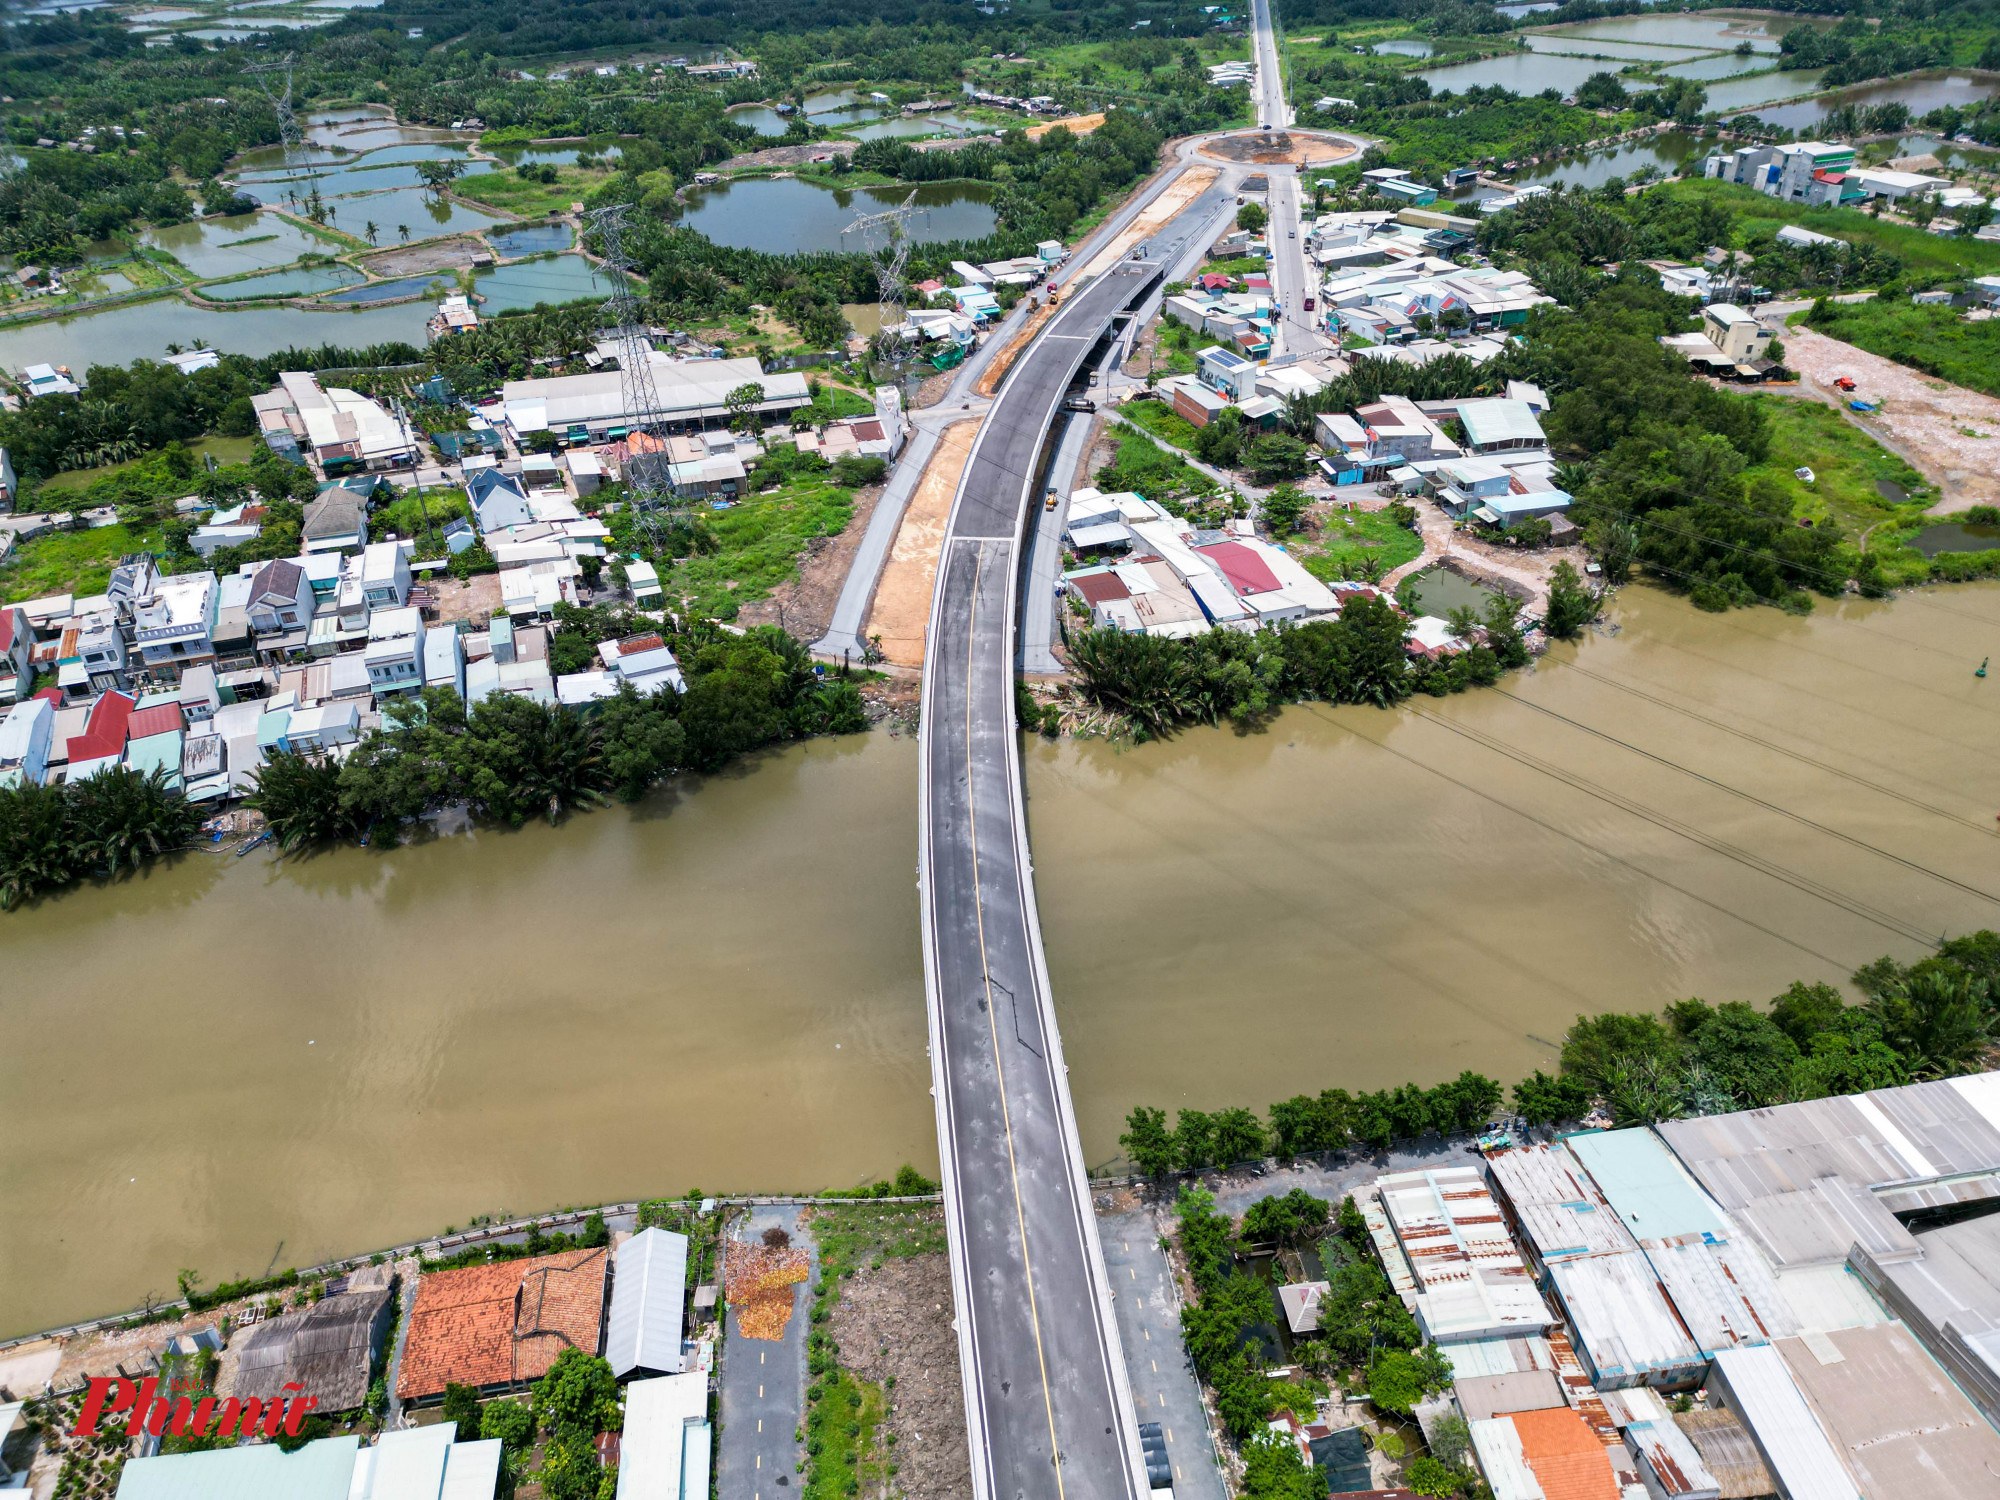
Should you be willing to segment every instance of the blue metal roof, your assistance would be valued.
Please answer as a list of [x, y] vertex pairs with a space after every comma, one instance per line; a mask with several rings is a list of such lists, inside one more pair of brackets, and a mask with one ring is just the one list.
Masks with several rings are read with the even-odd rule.
[[1717, 1206], [1682, 1167], [1669, 1148], [1648, 1128], [1638, 1128], [1606, 1132], [1587, 1132], [1565, 1137], [1565, 1144], [1588, 1171], [1632, 1235], [1642, 1243], [1698, 1234], [1713, 1242], [1728, 1242], [1731, 1229]]
[[291, 1455], [268, 1443], [132, 1460], [123, 1469], [118, 1489], [119, 1500], [268, 1500], [277, 1495], [289, 1500], [348, 1500], [360, 1439], [354, 1435], [311, 1441]]

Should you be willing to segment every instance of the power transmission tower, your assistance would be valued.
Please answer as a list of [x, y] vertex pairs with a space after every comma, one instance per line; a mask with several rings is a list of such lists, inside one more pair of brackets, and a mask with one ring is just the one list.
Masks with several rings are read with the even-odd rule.
[[631, 266], [623, 245], [627, 204], [610, 204], [586, 215], [587, 227], [596, 231], [613, 292], [606, 305], [612, 319], [611, 335], [616, 344], [628, 449], [622, 475], [639, 524], [652, 547], [659, 545], [658, 511], [675, 507], [669, 460], [663, 444], [652, 452], [639, 452], [641, 434], [657, 438], [664, 423], [662, 407], [653, 378], [650, 337], [632, 288]]
[[882, 245], [872, 249], [871, 258], [878, 279], [880, 327], [886, 335], [890, 327], [904, 323], [907, 297], [906, 269], [910, 246], [907, 227], [919, 212], [928, 217], [928, 211], [915, 208], [917, 192], [913, 190], [900, 206], [881, 212], [860, 216], [842, 232], [843, 237], [852, 233], [861, 234], [864, 244], [871, 244], [879, 232], [887, 237]]
[[[278, 123], [287, 170], [306, 155], [304, 136], [292, 106], [294, 54], [287, 53], [283, 58], [246, 67], [244, 73], [255, 80], [273, 109]], [[310, 190], [307, 197], [312, 206], [308, 216], [322, 223], [323, 204], [319, 188], [320, 171], [309, 165]], [[282, 91], [275, 87], [274, 82], [281, 74], [283, 81]], [[295, 189], [288, 189], [287, 195], [296, 204]]]

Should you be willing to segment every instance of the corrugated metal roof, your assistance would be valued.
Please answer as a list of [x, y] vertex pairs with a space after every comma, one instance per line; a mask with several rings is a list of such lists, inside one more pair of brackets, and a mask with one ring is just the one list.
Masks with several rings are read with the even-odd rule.
[[622, 1379], [636, 1370], [672, 1375], [681, 1371], [688, 1237], [654, 1227], [638, 1232], [618, 1248], [606, 1342], [606, 1357], [615, 1375]]
[[1692, 1235], [1728, 1240], [1732, 1229], [1716, 1205], [1650, 1129], [1638, 1128], [1605, 1132], [1588, 1132], [1567, 1137], [1565, 1143], [1587, 1170], [1634, 1238], [1643, 1243]]
[[1839, 1262], [1858, 1240], [1878, 1262], [1922, 1253], [1892, 1213], [2000, 1197], [2000, 1089], [1952, 1080], [1662, 1124], [1659, 1133], [1707, 1190], [1745, 1224], [1778, 1268]]
[[1520, 1436], [1510, 1419], [1502, 1417], [1470, 1422], [1469, 1426], [1476, 1456], [1496, 1500], [1546, 1500], [1543, 1489], [1527, 1463]]
[[1801, 1332], [1821, 1332], [1850, 1327], [1864, 1326], [1888, 1320], [1888, 1316], [1864, 1280], [1846, 1265], [1802, 1268], [1777, 1275], [1777, 1288], [1791, 1310]]
[[2000, 1216], [1990, 1216], [1932, 1230], [1919, 1237], [1923, 1258], [1913, 1262], [1878, 1264], [1857, 1247], [1855, 1268], [1939, 1358], [1992, 1420], [2000, 1424]]
[[1720, 1482], [1703, 1463], [1700, 1453], [1684, 1433], [1670, 1420], [1635, 1422], [1626, 1430], [1626, 1441], [1651, 1475], [1660, 1493], [1672, 1500], [1719, 1500]]
[[1551, 1266], [1549, 1275], [1597, 1384], [1613, 1387], [1639, 1383], [1656, 1376], [1679, 1378], [1698, 1374], [1704, 1361], [1646, 1256], [1636, 1249], [1617, 1254], [1584, 1257]]
[[[704, 1500], [709, 1492], [706, 1458], [707, 1376], [699, 1372], [635, 1381], [628, 1386], [616, 1494], [617, 1500]], [[697, 1457], [701, 1460], [699, 1475], [693, 1474]]]
[[1924, 1500], [1989, 1500], [2000, 1491], [2000, 1438], [1904, 1325], [1892, 1322], [1820, 1336], [1814, 1340], [1786, 1340], [1777, 1346], [1795, 1383], [1866, 1494], [1885, 1497], [1920, 1497]]
[[1799, 1332], [1797, 1320], [1780, 1293], [1766, 1262], [1752, 1243], [1713, 1244], [1700, 1240], [1688, 1240], [1648, 1246], [1645, 1252], [1698, 1348], [1705, 1354], [1736, 1345], [1764, 1343]]
[[1480, 1171], [1468, 1166], [1387, 1174], [1377, 1179], [1376, 1188], [1389, 1224], [1414, 1273], [1418, 1293], [1415, 1311], [1433, 1340], [1496, 1335], [1508, 1330], [1538, 1331], [1553, 1322]]
[[1451, 1365], [1455, 1378], [1462, 1379], [1511, 1374], [1535, 1370], [1555, 1371], [1555, 1363], [1546, 1338], [1531, 1337], [1460, 1341], [1438, 1347]]
[[1737, 1415], [1755, 1439], [1767, 1469], [1785, 1494], [1817, 1500], [1863, 1500], [1860, 1493], [1794, 1381], [1776, 1345], [1721, 1351], [1715, 1362], [1716, 1375]]
[[289, 1455], [270, 1443], [129, 1460], [120, 1474], [118, 1500], [265, 1500], [281, 1495], [288, 1500], [348, 1500], [359, 1441], [355, 1435], [313, 1440]]
[[1454, 1394], [1467, 1421], [1488, 1419], [1500, 1415], [1544, 1409], [1564, 1404], [1564, 1392], [1554, 1373], [1548, 1370], [1532, 1370], [1528, 1372], [1459, 1378], [1454, 1384]]
[[1609, 1253], [1636, 1249], [1636, 1243], [1590, 1176], [1562, 1142], [1502, 1150], [1487, 1157], [1488, 1169], [1536, 1255], [1546, 1264], [1584, 1254]]
[[1717, 1409], [1700, 1409], [1675, 1415], [1674, 1420], [1700, 1452], [1704, 1465], [1718, 1481], [1721, 1500], [1759, 1500], [1772, 1494], [1775, 1488], [1751, 1435], [1730, 1411]]

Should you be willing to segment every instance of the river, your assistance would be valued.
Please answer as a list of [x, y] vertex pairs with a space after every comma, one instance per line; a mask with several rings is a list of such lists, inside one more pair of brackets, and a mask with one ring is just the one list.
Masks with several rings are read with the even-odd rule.
[[[133, 1306], [192, 1265], [213, 1280], [385, 1245], [489, 1214], [686, 1191], [814, 1188], [935, 1161], [915, 894], [915, 745], [880, 734], [793, 747], [702, 783], [549, 827], [450, 838], [384, 855], [346, 850], [299, 862], [194, 856], [113, 889], [87, 889], [0, 919], [5, 1225], [0, 1227], [0, 1332]], [[1026, 763], [1039, 901], [1085, 1151], [1103, 1165], [1131, 1105], [1264, 1107], [1297, 1091], [1435, 1081], [1469, 1066], [1506, 1080], [1551, 1061], [1578, 1011], [1773, 996], [1795, 978], [1836, 980], [1884, 951], [1913, 958], [1927, 935], [2000, 924], [1995, 873], [1991, 753], [2000, 684], [1971, 674], [2000, 632], [2000, 587], [1972, 585], [1792, 618], [1767, 609], [1714, 616], [1641, 586], [1617, 599], [1614, 635], [1594, 636], [1492, 690], [1395, 710], [1294, 708], [1259, 735], [1199, 730], [1165, 744], [1034, 743]]]

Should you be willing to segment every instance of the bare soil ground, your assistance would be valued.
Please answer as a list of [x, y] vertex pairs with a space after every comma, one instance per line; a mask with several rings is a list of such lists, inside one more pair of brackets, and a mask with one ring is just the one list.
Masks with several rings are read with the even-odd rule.
[[1105, 123], [1106, 115], [1100, 112], [1080, 116], [1068, 117], [1027, 127], [1025, 133], [1029, 139], [1037, 140], [1059, 126], [1066, 128], [1073, 135], [1085, 135], [1093, 132]]
[[391, 249], [361, 259], [359, 263], [373, 275], [386, 278], [420, 274], [431, 271], [470, 267], [474, 253], [491, 253], [489, 247], [475, 236], [462, 235], [414, 246]]
[[946, 427], [911, 497], [878, 586], [864, 634], [881, 636], [883, 652], [890, 662], [906, 666], [921, 666], [939, 553], [953, 500], [979, 424], [972, 419]]
[[1164, 190], [1119, 234], [1084, 267], [1065, 278], [1066, 284], [1102, 272], [1125, 257], [1135, 245], [1157, 233], [1212, 183], [1217, 174], [1212, 168], [1190, 168]]
[[1341, 137], [1279, 131], [1275, 132], [1247, 132], [1222, 138], [1202, 148], [1201, 154], [1211, 159], [1240, 164], [1270, 165], [1289, 164], [1296, 166], [1321, 165], [1346, 159], [1356, 154], [1360, 147], [1354, 142]]
[[437, 599], [440, 624], [463, 619], [482, 626], [502, 605], [498, 573], [479, 575], [463, 581], [444, 576], [437, 577], [429, 586]]
[[836, 536], [812, 538], [799, 560], [799, 578], [776, 587], [767, 598], [740, 608], [738, 623], [747, 626], [779, 624], [795, 638], [809, 643], [822, 637], [830, 625], [833, 611], [873, 512], [886, 487], [878, 484], [856, 492], [854, 514], [847, 526]]
[[2000, 503], [2000, 399], [1952, 385], [1809, 329], [1794, 326], [1784, 332], [1785, 361], [1814, 393], [1843, 405], [1847, 397], [1834, 393], [1832, 381], [1841, 374], [1853, 378], [1858, 386], [1852, 398], [1879, 403], [1879, 412], [1851, 418], [1920, 470], [1943, 494], [1939, 512], [1960, 511], [1974, 504]]
[[970, 1475], [948, 1257], [940, 1253], [885, 1261], [860, 1268], [842, 1290], [830, 1323], [843, 1366], [861, 1378], [877, 1383], [896, 1382], [888, 1390], [888, 1431], [894, 1435], [895, 1485], [907, 1500], [955, 1500], [969, 1491]]
[[849, 155], [858, 147], [858, 142], [830, 140], [799, 145], [768, 148], [731, 157], [714, 169], [719, 172], [741, 171], [764, 167], [794, 167], [810, 164], [816, 156]]

